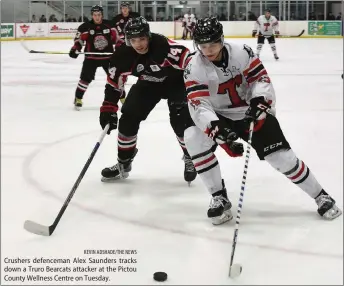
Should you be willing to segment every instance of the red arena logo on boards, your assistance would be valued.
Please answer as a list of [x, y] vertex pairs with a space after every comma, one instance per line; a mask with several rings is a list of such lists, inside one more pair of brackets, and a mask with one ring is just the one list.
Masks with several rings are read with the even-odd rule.
[[30, 26], [29, 26], [25, 24], [19, 27], [21, 28], [21, 29], [24, 34], [26, 34]]
[[53, 25], [51, 28], [51, 31], [55, 31], [59, 29], [57, 25]]

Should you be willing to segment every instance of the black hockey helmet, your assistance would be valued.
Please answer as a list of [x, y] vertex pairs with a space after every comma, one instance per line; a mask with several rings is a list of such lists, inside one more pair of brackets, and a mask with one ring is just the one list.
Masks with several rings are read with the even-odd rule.
[[96, 5], [92, 6], [91, 10], [91, 14], [93, 14], [95, 12], [101, 12], [103, 15], [103, 7], [99, 5]]
[[128, 2], [123, 2], [120, 4], [120, 8], [121, 8], [125, 7], [130, 8], [130, 3]]
[[193, 35], [194, 42], [196, 45], [201, 44], [211, 43], [218, 42], [223, 42], [223, 27], [221, 23], [214, 17], [206, 17], [208, 18], [199, 19], [196, 24]]
[[124, 29], [125, 36], [125, 40], [127, 45], [130, 46], [130, 39], [135, 38], [146, 36], [150, 38], [151, 36], [149, 24], [145, 18], [141, 16], [138, 17], [129, 19]]
[[267, 9], [264, 10], [264, 13], [268, 12], [271, 13], [271, 10], [267, 8]]

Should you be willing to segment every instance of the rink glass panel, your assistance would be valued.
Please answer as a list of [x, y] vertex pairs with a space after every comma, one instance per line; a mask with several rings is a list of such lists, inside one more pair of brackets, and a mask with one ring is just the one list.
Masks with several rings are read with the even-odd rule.
[[[128, 1], [131, 5], [131, 10], [137, 12], [146, 17], [151, 21], [171, 21], [180, 19], [185, 13], [190, 12], [196, 15], [197, 18], [208, 16], [215, 16], [224, 21], [251, 21], [263, 13], [266, 8], [271, 9], [272, 13], [281, 20], [334, 20], [341, 20], [340, 15], [343, 5], [343, 1], [286, 1], [271, 0], [269, 1]], [[64, 22], [69, 20], [78, 22], [82, 20], [90, 19], [90, 11], [92, 6], [98, 4], [102, 5], [104, 9], [104, 14], [106, 18], [110, 19], [120, 12], [120, 7], [121, 1], [90, 1], [86, 0], [80, 1], [72, 1], [66, 0], [52, 1], [1, 0], [1, 18], [3, 23], [24, 22]]]

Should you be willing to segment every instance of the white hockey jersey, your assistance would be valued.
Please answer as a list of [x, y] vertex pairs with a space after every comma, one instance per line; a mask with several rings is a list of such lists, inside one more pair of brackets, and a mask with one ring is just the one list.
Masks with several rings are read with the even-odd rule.
[[268, 74], [260, 60], [256, 57], [251, 48], [246, 45], [226, 44], [224, 48], [228, 51], [228, 59], [224, 67], [218, 68], [198, 51], [187, 60], [187, 66], [184, 72], [184, 79], [187, 92], [188, 104], [191, 116], [194, 122], [202, 131], [206, 131], [210, 126], [210, 122], [219, 119], [217, 114], [233, 120], [240, 120], [245, 117], [245, 113], [248, 108], [251, 98], [263, 96], [268, 103], [272, 106], [272, 112], [274, 112], [275, 100], [275, 93]]
[[254, 30], [259, 31], [261, 34], [266, 35], [271, 35], [275, 32], [279, 32], [279, 26], [278, 21], [275, 16], [270, 16], [268, 20], [265, 16], [266, 15], [261, 15], [256, 21], [254, 25]]
[[183, 26], [190, 27], [194, 26], [196, 22], [195, 15], [193, 14], [185, 14], [183, 20]]

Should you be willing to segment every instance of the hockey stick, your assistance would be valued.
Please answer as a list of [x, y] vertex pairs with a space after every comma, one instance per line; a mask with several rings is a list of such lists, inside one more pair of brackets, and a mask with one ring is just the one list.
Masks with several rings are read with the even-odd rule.
[[29, 220], [25, 221], [24, 226], [25, 229], [30, 232], [39, 235], [48, 236], [52, 235], [66, 209], [68, 206], [79, 185], [91, 163], [103, 140], [109, 128], [109, 123], [103, 130], [99, 139], [92, 151], [92, 152], [82, 170], [76, 181], [73, 186], [68, 196], [54, 221], [52, 225], [48, 226], [45, 226]]
[[[304, 34], [305, 30], [302, 30], [301, 33], [300, 33], [297, 35], [275, 35], [275, 37], [280, 38], [291, 38], [300, 37]], [[273, 35], [261, 35], [267, 38], [271, 37]], [[259, 35], [256, 36], [259, 37]]]
[[254, 126], [254, 122], [253, 120], [250, 124], [249, 128], [248, 143], [246, 152], [244, 169], [243, 174], [241, 189], [238, 205], [235, 228], [234, 233], [232, 244], [232, 248], [230, 264], [229, 271], [229, 276], [233, 278], [238, 276], [241, 274], [242, 270], [242, 266], [239, 264], [233, 264], [234, 258], [239, 229], [240, 220], [241, 216], [243, 201], [246, 182], [246, 180], [248, 169], [248, 165], [250, 157], [250, 152], [251, 148], [252, 138]]
[[[55, 51], [42, 51], [30, 50], [24, 42], [24, 40], [22, 40], [21, 43], [24, 49], [30, 53], [43, 54], [69, 54], [69, 52]], [[110, 53], [92, 52], [78, 52], [77, 50], [76, 54], [93, 55], [111, 55], [114, 53]]]

